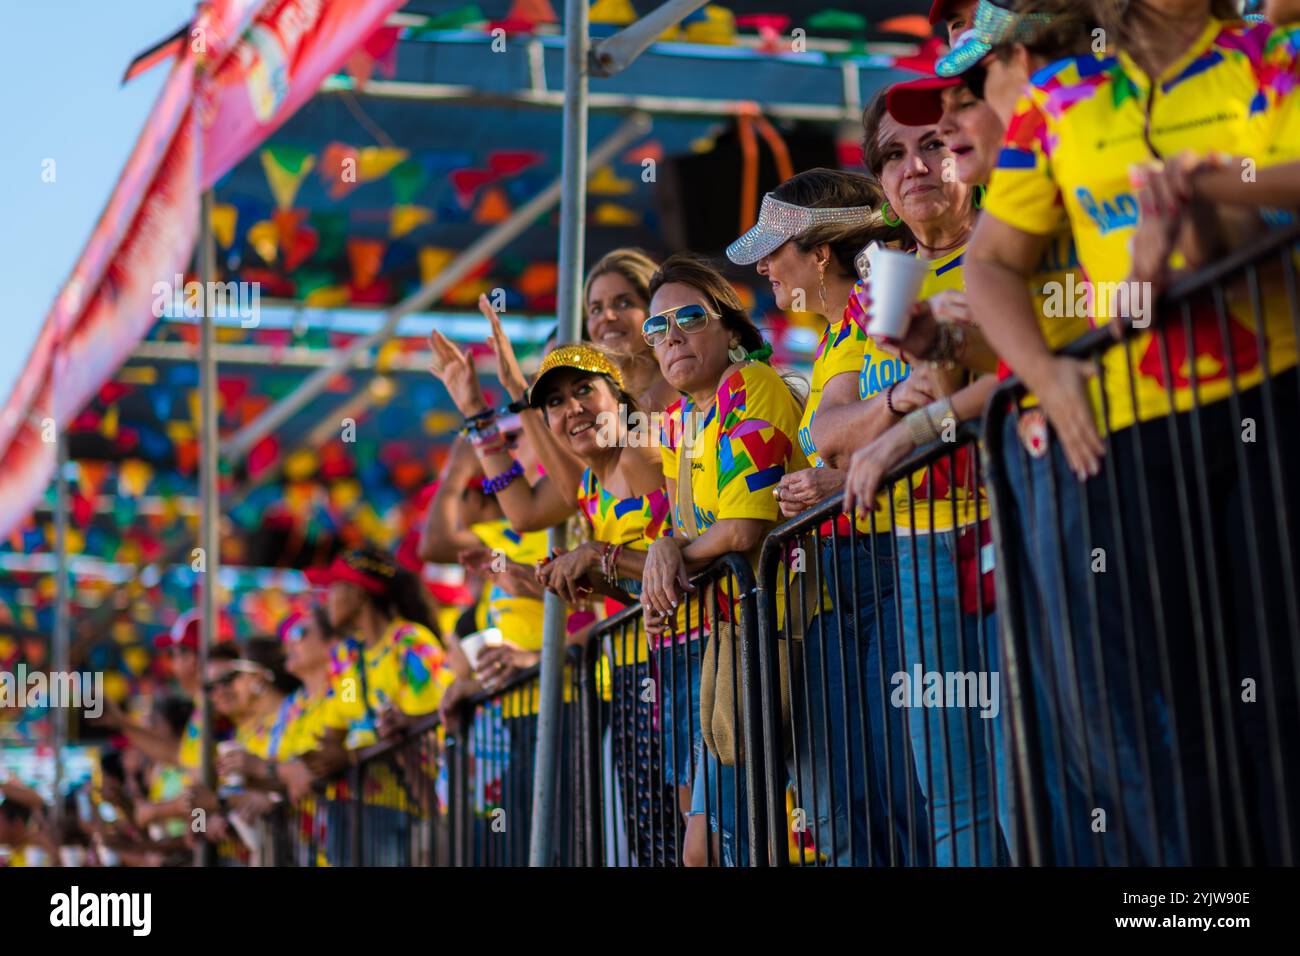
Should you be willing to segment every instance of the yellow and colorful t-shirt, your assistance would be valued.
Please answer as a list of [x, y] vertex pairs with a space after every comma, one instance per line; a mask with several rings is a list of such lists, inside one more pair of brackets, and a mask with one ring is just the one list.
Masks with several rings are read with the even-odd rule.
[[[534, 598], [512, 596], [495, 584], [489, 575], [477, 607], [476, 626], [480, 630], [490, 627], [499, 627], [505, 640], [527, 650], [540, 650], [542, 641], [543, 601]], [[508, 560], [532, 566], [547, 556], [547, 536], [545, 532], [519, 533], [512, 528], [508, 520], [500, 519], [471, 525], [470, 530], [487, 547], [503, 554]]]
[[[1069, 219], [1083, 272], [1091, 286], [1095, 321], [1154, 307], [1147, 289], [1127, 284], [1132, 265], [1131, 242], [1138, 220], [1138, 204], [1129, 181], [1131, 167], [1191, 150], [1202, 155], [1227, 148], [1243, 155], [1265, 156], [1280, 99], [1267, 86], [1287, 72], [1288, 43], [1274, 44], [1272, 63], [1264, 56], [1274, 33], [1270, 26], [1212, 20], [1192, 46], [1153, 83], [1127, 54], [1065, 58], [1035, 73], [1010, 123], [985, 202], [985, 212], [1023, 231], [1047, 236], [1056, 230], [1062, 207]], [[1183, 323], [1171, 323], [1166, 331], [1171, 379], [1167, 381], [1157, 339], [1149, 332], [1138, 333], [1127, 345], [1111, 348], [1102, 359], [1111, 431], [1136, 421], [1127, 370], [1131, 362], [1137, 399], [1136, 419], [1145, 420], [1169, 413], [1168, 390], [1178, 411], [1192, 407], [1192, 378], [1196, 379], [1201, 403], [1222, 399], [1230, 393], [1227, 354], [1235, 356], [1238, 387], [1250, 387], [1263, 377], [1249, 304], [1229, 301], [1229, 344], [1221, 339], [1216, 311], [1206, 303], [1193, 309], [1192, 340], [1188, 341]], [[1266, 327], [1274, 372], [1295, 365], [1295, 333], [1285, 309], [1266, 308]]]
[[[895, 483], [893, 493], [893, 517], [895, 533], [904, 535], [947, 531], [973, 523], [977, 520], [988, 513], [983, 487], [978, 482], [974, 462], [968, 447], [961, 447], [951, 456], [945, 456], [928, 468], [915, 471], [906, 482]], [[902, 359], [885, 352], [868, 338], [859, 379], [859, 397], [864, 400], [873, 398], [891, 385], [904, 380], [910, 375], [910, 365]], [[925, 300], [945, 291], [962, 291], [965, 285], [962, 270], [965, 246], [928, 262], [929, 272], [923, 281], [917, 299]]]
[[[779, 374], [769, 366], [754, 362], [732, 373], [717, 391], [715, 403], [705, 413], [692, 447], [681, 448], [684, 416], [695, 413], [694, 401], [684, 396], [665, 410], [665, 423], [660, 444], [666, 478], [678, 481], [679, 450], [689, 456], [695, 523], [701, 534], [720, 519], [749, 518], [776, 522], [782, 517], [773, 490], [784, 474], [810, 466], [807, 459], [792, 438], [797, 436], [801, 414], [800, 404]], [[673, 502], [674, 534], [686, 531], [677, 502]]]
[[[593, 541], [622, 546], [630, 551], [648, 551], [650, 543], [664, 534], [672, 534], [668, 523], [669, 505], [666, 489], [662, 486], [645, 496], [617, 498], [603, 487], [592, 470], [587, 467], [582, 475], [578, 493], [578, 510], [587, 523]], [[613, 640], [614, 662], [619, 665], [632, 662], [643, 663], [649, 658], [644, 632], [638, 629], [630, 661], [624, 661], [624, 641]], [[632, 578], [621, 578], [618, 585], [632, 597], [640, 594], [641, 580]], [[616, 613], [624, 606], [612, 599], [605, 599], [606, 615]]]
[[[800, 448], [813, 467], [824, 467], [825, 463], [817, 452], [811, 429], [813, 420], [821, 404], [824, 391], [831, 380], [842, 374], [858, 376], [862, 369], [865, 353], [869, 340], [863, 328], [850, 317], [857, 300], [855, 296], [850, 296], [850, 305], [837, 322], [828, 324], [823, 331], [814, 355], [809, 396], [802, 415], [798, 435]], [[878, 532], [887, 531], [889, 527], [887, 512], [877, 512], [874, 526]], [[871, 518], [859, 518], [858, 530], [865, 535], [871, 532]], [[848, 534], [846, 519], [839, 524], [841, 533]], [[829, 522], [818, 531], [823, 534], [830, 534]]]
[[[678, 481], [680, 455], [687, 455], [690, 470], [695, 524], [700, 535], [720, 519], [753, 519], [778, 523], [782, 518], [773, 490], [784, 475], [810, 466], [797, 441], [802, 406], [779, 373], [766, 364], [752, 363], [733, 372], [718, 388], [714, 403], [704, 414], [691, 443], [686, 442], [684, 424], [687, 415], [699, 418], [693, 401], [685, 396], [666, 408], [660, 443], [665, 477]], [[685, 535], [679, 495], [672, 505], [675, 535]], [[779, 580], [776, 601], [778, 617], [784, 610], [783, 582]]]
[[446, 664], [444, 648], [432, 632], [417, 623], [398, 619], [391, 622], [380, 639], [353, 656], [346, 668], [334, 677], [334, 690], [324, 703], [319, 717], [323, 728], [347, 730], [346, 747], [357, 750], [377, 741], [375, 719], [380, 711], [391, 704], [408, 717], [425, 715], [436, 711], [444, 690], [455, 679]]

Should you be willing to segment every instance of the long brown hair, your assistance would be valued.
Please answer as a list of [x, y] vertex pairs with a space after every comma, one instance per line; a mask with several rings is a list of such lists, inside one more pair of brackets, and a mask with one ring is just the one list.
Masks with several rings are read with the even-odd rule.
[[608, 274], [618, 274], [630, 284], [636, 294], [648, 305], [651, 295], [649, 287], [650, 281], [658, 267], [655, 261], [642, 250], [630, 247], [611, 250], [593, 265], [585, 277], [582, 296], [583, 320], [581, 324], [583, 340], [590, 340], [586, 322], [591, 288], [596, 279]]
[[906, 227], [888, 225], [879, 211], [884, 204], [884, 194], [877, 182], [861, 174], [818, 167], [802, 172], [785, 181], [772, 191], [774, 198], [805, 208], [869, 207], [877, 211], [870, 221], [860, 224], [830, 223], [815, 225], [792, 239], [800, 251], [806, 254], [821, 244], [828, 244], [833, 259], [842, 277], [856, 278], [855, 258], [862, 248], [875, 240], [885, 245], [908, 239]]

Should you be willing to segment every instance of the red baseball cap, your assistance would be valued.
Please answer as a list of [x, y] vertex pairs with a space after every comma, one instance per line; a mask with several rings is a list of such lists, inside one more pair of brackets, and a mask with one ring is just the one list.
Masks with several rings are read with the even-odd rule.
[[[194, 651], [198, 651], [200, 638], [201, 611], [196, 608], [185, 612], [178, 617], [168, 632], [158, 635], [154, 640], [155, 647], [164, 650], [174, 647], [182, 647]], [[232, 619], [226, 614], [218, 613], [216, 642], [234, 638], [234, 627]]]
[[886, 93], [886, 109], [898, 123], [911, 126], [937, 125], [942, 115], [942, 91], [959, 85], [964, 81], [959, 77], [946, 77], [932, 76], [893, 85]]
[[931, 6], [928, 17], [930, 25], [936, 25], [946, 20], [948, 12], [951, 8], [969, 0], [934, 0]]
[[387, 595], [390, 583], [398, 571], [398, 566], [393, 560], [372, 552], [356, 550], [337, 556], [327, 568], [309, 568], [304, 571], [309, 582], [316, 587], [326, 587], [338, 581], [344, 581], [355, 584], [370, 593], [379, 596]]

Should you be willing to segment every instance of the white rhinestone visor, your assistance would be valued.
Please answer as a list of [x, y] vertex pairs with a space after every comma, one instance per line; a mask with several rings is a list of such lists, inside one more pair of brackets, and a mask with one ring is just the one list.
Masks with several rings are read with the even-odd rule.
[[878, 218], [878, 213], [869, 206], [851, 207], [819, 208], [797, 206], [780, 200], [768, 192], [763, 199], [757, 224], [725, 249], [728, 259], [739, 266], [752, 264], [777, 249], [785, 242], [806, 232], [814, 226], [829, 223], [864, 225]]

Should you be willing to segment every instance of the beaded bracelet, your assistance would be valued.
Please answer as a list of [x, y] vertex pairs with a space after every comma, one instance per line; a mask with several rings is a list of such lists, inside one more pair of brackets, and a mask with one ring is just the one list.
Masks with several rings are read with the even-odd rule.
[[895, 409], [892, 402], [892, 392], [899, 382], [894, 382], [887, 387], [884, 394], [887, 408], [890, 413], [898, 418], [904, 414]]
[[507, 471], [490, 478], [481, 479], [482, 492], [486, 495], [494, 495], [498, 493], [523, 474], [524, 470], [519, 461], [515, 460]]

